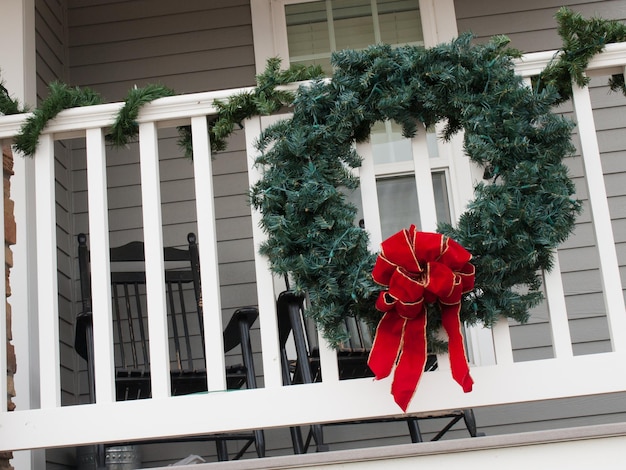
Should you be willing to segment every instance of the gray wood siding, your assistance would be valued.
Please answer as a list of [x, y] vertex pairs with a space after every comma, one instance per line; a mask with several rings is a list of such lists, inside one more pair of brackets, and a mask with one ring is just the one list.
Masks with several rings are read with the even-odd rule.
[[[574, 343], [574, 355], [591, 354], [609, 350], [608, 330], [599, 274], [599, 260], [594, 238], [581, 159], [576, 156], [567, 160], [571, 175], [576, 185], [577, 197], [583, 201], [583, 212], [578, 219], [575, 232], [559, 250], [571, 336]], [[525, 52], [558, 49], [562, 44], [556, 30], [555, 12], [564, 4], [588, 17], [594, 16], [623, 20], [626, 16], [626, 1], [575, 1], [531, 0], [524, 2], [512, 2], [473, 0], [457, 0], [455, 4], [459, 32], [472, 31], [481, 42], [496, 34], [504, 34], [511, 38], [511, 45]], [[623, 421], [626, 405], [624, 394], [611, 395], [483, 408], [476, 411], [479, 428], [488, 434], [494, 434]], [[621, 95], [609, 92], [605, 77], [592, 80], [592, 99], [596, 126], [599, 133], [601, 155], [616, 240], [616, 248], [624, 282], [626, 271], [626, 190], [625, 186], [626, 168], [623, 157], [626, 150], [623, 134], [626, 99]], [[540, 306], [532, 312], [531, 320], [526, 326], [513, 325], [511, 332], [515, 361], [521, 361], [553, 357], [552, 343], [548, 326], [549, 318], [546, 306]], [[573, 118], [571, 103], [567, 103], [558, 110]], [[575, 132], [574, 141], [579, 148], [578, 137]]]
[[487, 41], [491, 36], [503, 34], [511, 38], [511, 46], [527, 52], [556, 49], [562, 45], [556, 30], [555, 14], [561, 6], [569, 6], [572, 10], [582, 13], [585, 17], [596, 16], [608, 19], [626, 19], [626, 3], [622, 0], [595, 1], [583, 0], [530, 0], [523, 2], [512, 2], [492, 0], [455, 0], [455, 7], [459, 32], [471, 31], [479, 41]]
[[110, 1], [95, 2], [71, 0], [69, 4], [71, 81], [76, 84], [91, 87], [106, 97], [107, 101], [118, 101], [123, 99], [129, 89], [135, 85], [142, 86], [148, 83], [158, 83], [171, 87], [178, 93], [187, 93], [253, 85], [254, 81], [254, 61], [249, 0], [221, 0], [208, 2], [201, 0], [178, 2], [140, 0], [128, 2]]

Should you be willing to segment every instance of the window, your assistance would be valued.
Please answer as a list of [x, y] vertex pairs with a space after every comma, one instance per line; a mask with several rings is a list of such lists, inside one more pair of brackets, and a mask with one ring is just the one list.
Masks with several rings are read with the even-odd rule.
[[424, 44], [418, 0], [319, 0], [317, 1], [285, 5], [285, 14], [290, 64], [320, 64], [327, 73], [331, 74], [330, 57], [332, 52], [343, 49], [363, 49], [372, 44], [383, 43], [392, 45], [411, 44]]

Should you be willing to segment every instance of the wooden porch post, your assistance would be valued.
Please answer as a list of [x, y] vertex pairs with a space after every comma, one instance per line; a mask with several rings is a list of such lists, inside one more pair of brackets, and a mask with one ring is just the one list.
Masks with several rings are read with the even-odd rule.
[[[12, 260], [11, 283], [13, 294], [10, 298], [12, 316], [10, 325], [15, 350], [7, 353], [14, 354], [19, 358], [20, 368], [13, 378], [7, 381], [7, 386], [15, 388], [15, 396], [11, 403], [18, 409], [37, 408], [39, 399], [36, 382], [31, 375], [31, 371], [36, 371], [38, 352], [31, 349], [33, 343], [27, 339], [32, 335], [31, 315], [36, 307], [31, 293], [36, 285], [33, 279], [33, 263], [35, 252], [33, 248], [34, 206], [34, 161], [16, 154], [13, 163], [13, 174], [11, 180], [11, 198], [15, 203], [7, 203], [7, 207], [14, 209], [15, 222], [18, 228], [14, 232], [14, 247], [10, 256], [6, 258]], [[36, 103], [35, 0], [2, 0], [2, 22], [0, 22], [0, 43], [11, 47], [0, 47], [0, 67], [5, 85], [13, 98], [17, 98], [22, 106], [27, 105], [33, 108]], [[20, 451], [13, 453], [12, 465], [19, 469], [45, 468], [45, 451]], [[7, 460], [4, 467], [0, 459], [0, 469], [12, 468]], [[9, 354], [9, 370], [11, 358]]]

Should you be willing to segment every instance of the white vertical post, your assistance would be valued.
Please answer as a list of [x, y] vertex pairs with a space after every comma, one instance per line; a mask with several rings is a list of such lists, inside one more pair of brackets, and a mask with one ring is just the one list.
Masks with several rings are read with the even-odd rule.
[[420, 231], [435, 232], [437, 227], [437, 220], [436, 209], [430, 164], [430, 159], [427, 146], [426, 137], [426, 131], [421, 131], [411, 140], [414, 169], [414, 176], [416, 187], [420, 217]]
[[[16, 396], [13, 400], [18, 410], [36, 409], [40, 405], [38, 372], [39, 368], [38, 329], [36, 313], [38, 307], [36, 291], [37, 287], [36, 263], [34, 159], [24, 157], [14, 151], [14, 174], [12, 178], [11, 191], [14, 206], [17, 231], [16, 245], [12, 247], [14, 266], [11, 271], [11, 281], [12, 295], [8, 300], [12, 307], [12, 332], [14, 338], [20, 338], [20, 341], [14, 341], [15, 352], [20, 372], [14, 376]], [[5, 84], [10, 93], [23, 104], [36, 105], [36, 97], [35, 0], [3, 0], [1, 8], [3, 18], [7, 20], [0, 29], [0, 44], [10, 44], [12, 47], [0, 47], [0, 67]], [[45, 467], [45, 454], [43, 450], [14, 452], [13, 467], [21, 469]]]
[[553, 253], [554, 262], [552, 271], [543, 273], [546, 300], [548, 307], [554, 354], [555, 358], [567, 358], [573, 356], [573, 351], [568, 319], [558, 253], [555, 249]]
[[161, 398], [170, 396], [170, 374], [169, 351], [165, 289], [160, 184], [158, 141], [156, 123], [152, 122], [140, 123], [139, 136], [143, 217], [145, 253], [146, 287], [148, 318], [150, 365], [153, 398]]
[[213, 181], [209, 135], [206, 116], [193, 117], [191, 123], [192, 127], [193, 159], [200, 261], [204, 326], [205, 330], [205, 342], [208, 391], [226, 390], [225, 365], [222, 329], [222, 319], [220, 295], [220, 284], [218, 266], [218, 260]]
[[497, 363], [500, 365], [513, 363], [513, 355], [511, 339], [509, 326], [507, 318], [501, 317], [493, 327], [492, 329], [495, 355]]
[[318, 333], [318, 338], [320, 361], [320, 367], [321, 373], [324, 383], [339, 382], [339, 371], [336, 351], [329, 344], [319, 331]]
[[370, 144], [365, 143], [356, 145], [357, 152], [362, 158], [362, 165], [358, 169], [358, 173], [360, 181], [360, 187], [365, 227], [369, 235], [370, 250], [377, 252], [380, 250], [380, 245], [382, 242], [382, 232], [380, 212], [377, 193], [376, 178], [372, 148]]
[[612, 346], [614, 351], [623, 351], [626, 347], [626, 314], [621, 280], [605, 186], [591, 101], [588, 88], [579, 86], [573, 83], [573, 101], [578, 125], [582, 156], [587, 184], [594, 231], [598, 249], [601, 277], [608, 323]]
[[40, 137], [38, 148], [34, 157], [35, 161], [37, 190], [36, 197], [37, 248], [37, 263], [39, 310], [40, 383], [41, 403], [42, 408], [55, 408], [61, 406], [58, 300], [57, 255], [56, 231], [55, 174], [54, 140], [50, 134], [45, 134]]
[[[260, 225], [261, 213], [253, 208], [251, 211], [254, 251], [256, 282], [258, 300], [264, 379], [265, 388], [274, 388], [282, 386], [282, 381], [276, 306], [273, 278], [268, 258], [259, 253], [260, 246], [267, 238]], [[255, 147], [255, 143], [262, 130], [260, 118], [253, 118], [245, 121], [245, 132], [249, 182], [251, 187], [262, 178], [262, 169], [255, 164], [258, 153]]]
[[115, 386], [112, 321], [109, 240], [105, 141], [101, 128], [86, 130], [86, 139], [88, 196], [89, 218], [89, 237], [92, 293], [92, 317], [94, 341], [94, 362], [96, 401], [101, 404], [115, 401]]

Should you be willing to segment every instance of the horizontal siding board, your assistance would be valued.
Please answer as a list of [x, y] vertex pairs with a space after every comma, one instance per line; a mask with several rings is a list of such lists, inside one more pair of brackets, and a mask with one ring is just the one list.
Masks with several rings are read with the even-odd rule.
[[237, 285], [235, 286], [224, 286], [221, 290], [221, 303], [222, 309], [232, 309], [244, 306], [255, 306], [257, 303], [257, 294], [255, 286], [245, 286]]
[[576, 356], [582, 355], [597, 354], [604, 353], [612, 351], [611, 342], [607, 339], [605, 340], [596, 341], [588, 342], [580, 343], [580, 342], [573, 345], [573, 354]]
[[559, 252], [584, 247], [595, 246], [595, 236], [593, 230], [593, 225], [589, 222], [582, 223], [578, 222], [576, 225], [575, 230], [566, 241], [559, 246]]
[[239, 195], [247, 195], [248, 191], [248, 175], [245, 173], [233, 173], [221, 175], [215, 179], [215, 197]]
[[92, 82], [80, 84], [82, 86], [89, 86], [102, 95], [106, 101], [123, 101], [131, 88], [136, 87], [142, 87], [152, 83], [162, 84], [175, 90], [178, 94], [182, 94], [252, 86], [254, 84], [255, 68], [253, 62], [230, 69], [206, 70], [200, 72], [178, 75], [173, 71], [158, 77], [147, 76], [140, 79], [131, 79], [113, 83], [102, 83], [95, 77]]
[[254, 264], [252, 260], [244, 260], [244, 261], [225, 264], [221, 264], [219, 268], [220, 278], [221, 285], [238, 285], [251, 283], [255, 282], [254, 268]]
[[513, 11], [511, 10], [520, 11], [528, 10], [530, 11], [548, 8], [558, 8], [564, 4], [572, 5], [589, 3], [589, 0], [580, 0], [576, 1], [570, 0], [565, 2], [562, 0], [530, 0], [523, 2], [512, 3], [493, 0], [489, 1], [469, 0], [455, 0], [455, 11], [458, 18], [470, 18], [496, 15]]
[[[111, 22], [96, 16], [97, 22], [79, 26], [70, 19], [70, 47], [113, 41], [123, 41], [148, 37], [164, 36], [199, 30], [228, 28], [247, 24], [251, 24], [250, 9], [248, 5], [236, 5], [229, 8], [213, 9], [209, 7], [192, 13], [175, 13], [163, 16], [144, 16], [140, 10], [136, 15], [123, 20], [115, 20], [115, 28], [111, 28]], [[69, 14], [72, 19], [73, 13], [71, 8]]]
[[[520, 432], [580, 425], [587, 425], [597, 422], [613, 422], [624, 421], [626, 414], [626, 393], [617, 393], [615, 394], [561, 399], [535, 402], [528, 404], [523, 403], [508, 405], [479, 408], [475, 410], [477, 420], [480, 430], [485, 432], [489, 435], [507, 432]], [[507, 429], [497, 429], [503, 425]], [[609, 421], [599, 421], [604, 419]], [[615, 412], [615, 416], [611, 416]]]
[[232, 217], [218, 220], [216, 229], [217, 235], [217, 239], [219, 240], [250, 239], [252, 236], [252, 222], [250, 216], [243, 216], [241, 217]]
[[537, 347], [530, 349], [516, 349], [513, 353], [514, 362], [520, 362], [550, 359], [554, 357], [553, 349], [551, 345], [546, 345], [548, 346]]
[[552, 344], [550, 334], [549, 323], [536, 323], [510, 327], [511, 335], [511, 339], [514, 349], [528, 349], [547, 346]]
[[220, 263], [229, 263], [245, 261], [250, 261], [254, 259], [253, 245], [248, 240], [242, 239], [244, 240], [225, 240], [218, 243], [218, 258]]
[[[601, 154], [603, 171], [606, 174], [610, 174], [620, 172], [626, 173], [626, 150], [619, 149], [621, 150], [610, 152], [605, 152], [602, 156]], [[620, 112], [624, 112], [623, 108]]]
[[559, 258], [561, 266], [561, 271], [565, 273], [570, 272], [581, 271], [599, 268], [599, 260], [597, 250], [595, 246], [591, 247], [584, 247], [571, 250], [563, 250], [559, 252]]
[[497, 22], [494, 22], [495, 15], [475, 17], [472, 18], [470, 30], [476, 35], [480, 37], [487, 37], [499, 34], [506, 34], [509, 36], [515, 33], [527, 33], [531, 26], [533, 31], [537, 31], [554, 29], [555, 25], [555, 21], [553, 17], [559, 7], [552, 7], [535, 10], [530, 10], [521, 12], [517, 11], [502, 13], [497, 15]]
[[573, 344], [597, 341], [606, 341], [609, 337], [607, 321], [605, 316], [595, 316], [597, 317], [574, 319], [569, 322]]
[[122, 59], [126, 61], [131, 60], [136, 60], [154, 57], [166, 57], [180, 53], [180, 41], [189, 45], [184, 49], [187, 53], [196, 51], [224, 49], [241, 46], [249, 46], [252, 42], [252, 33], [249, 25], [241, 25], [226, 29], [194, 31], [187, 31], [168, 36], [160, 36], [77, 47], [71, 48], [70, 61], [74, 67], [84, 66], [102, 63], [117, 63]]
[[64, 66], [64, 57], [65, 52], [64, 50], [65, 44], [56, 38], [53, 33], [46, 28], [38, 28], [36, 34], [36, 38], [38, 54], [42, 61], [43, 61], [54, 70], [62, 70]]
[[569, 296], [565, 298], [569, 318], [585, 318], [597, 316], [604, 316], [606, 313], [603, 296], [601, 293], [590, 293], [576, 296]]
[[72, 67], [72, 81], [76, 83], [88, 83], [93, 86], [97, 84], [142, 79], [149, 77], [153, 79], [160, 79], [169, 75], [174, 71], [180, 74], [196, 73], [211, 69], [228, 69], [239, 66], [242, 62], [249, 64], [254, 62], [253, 49], [248, 45], [243, 45], [226, 49], [208, 50], [192, 52], [176, 53], [166, 56], [133, 60], [121, 60], [114, 63], [97, 64], [86, 66]]
[[[118, 1], [103, 0], [69, 0], [69, 19], [72, 24], [81, 25], [88, 25], [96, 22], [117, 22], [140, 17], [170, 16], [176, 14], [192, 14], [205, 11], [207, 7], [207, 0], [185, 0], [185, 2], [156, 2], [152, 0]], [[211, 0], [209, 7], [213, 9], [220, 9], [244, 6], [249, 5], [249, 0]]]
[[229, 196], [218, 198], [216, 200], [216, 214], [217, 218], [223, 218], [243, 216], [250, 216], [250, 208], [247, 204], [247, 195], [236, 195], [234, 196]]
[[563, 274], [563, 282], [566, 296], [577, 295], [601, 292], [601, 280], [598, 270], [589, 270], [585, 271], [579, 271]]

